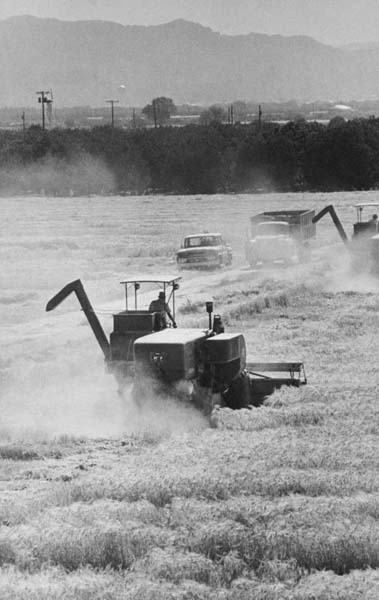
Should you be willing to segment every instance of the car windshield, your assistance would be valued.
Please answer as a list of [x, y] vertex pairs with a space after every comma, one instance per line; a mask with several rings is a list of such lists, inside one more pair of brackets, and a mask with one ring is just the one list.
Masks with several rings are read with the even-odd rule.
[[289, 226], [288, 223], [270, 222], [267, 222], [259, 224], [257, 234], [266, 236], [274, 235], [288, 235]]
[[194, 237], [186, 238], [185, 243], [185, 247], [193, 247], [212, 246], [216, 246], [221, 245], [221, 240], [219, 236], [198, 236]]

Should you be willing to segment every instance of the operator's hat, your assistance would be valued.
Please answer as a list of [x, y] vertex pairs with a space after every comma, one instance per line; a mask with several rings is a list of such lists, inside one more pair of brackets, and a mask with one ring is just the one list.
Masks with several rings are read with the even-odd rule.
[[158, 296], [160, 300], [161, 299], [165, 299], [165, 293], [162, 291], [160, 291]]

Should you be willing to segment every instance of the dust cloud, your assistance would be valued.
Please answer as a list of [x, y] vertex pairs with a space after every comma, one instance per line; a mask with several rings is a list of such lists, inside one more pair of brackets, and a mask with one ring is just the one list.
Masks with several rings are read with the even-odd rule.
[[38, 194], [50, 196], [72, 196], [98, 194], [111, 194], [115, 188], [114, 176], [102, 161], [94, 158], [87, 154], [82, 153], [72, 158], [59, 158], [48, 156], [31, 165], [25, 165], [8, 169], [1, 184], [1, 195], [30, 194]]
[[334, 293], [343, 292], [353, 292], [365, 294], [374, 293], [378, 293], [379, 289], [379, 280], [377, 276], [370, 273], [369, 269], [369, 265], [363, 265], [359, 271], [353, 269], [351, 256], [347, 249], [343, 248], [336, 251], [330, 248], [327, 255], [320, 261], [320, 265], [323, 269], [323, 290]]
[[97, 438], [102, 437], [117, 437], [143, 431], [159, 435], [163, 434], [171, 435], [204, 428], [207, 424], [205, 419], [194, 407], [184, 404], [172, 397], [157, 397], [145, 398], [143, 403], [137, 405], [132, 396], [131, 386], [122, 397], [118, 394], [112, 375], [107, 375], [96, 377], [83, 373], [83, 377], [72, 380], [40, 381], [30, 381], [30, 390], [23, 385], [18, 388], [14, 386], [0, 400], [0, 409], [2, 416], [0, 428], [0, 440], [53, 439], [62, 436]]
[[92, 438], [107, 437], [117, 437], [143, 431], [155, 434], [179, 434], [186, 431], [204, 428], [207, 424], [205, 418], [192, 406], [171, 396], [146, 397], [137, 404], [133, 397], [131, 384], [125, 388], [123, 395], [118, 394], [117, 384], [113, 376], [104, 372], [103, 364], [93, 364], [91, 368], [83, 361], [71, 363], [72, 358], [62, 356], [55, 366], [51, 361], [47, 364], [28, 364], [22, 361], [13, 366], [13, 374], [0, 398], [1, 423], [0, 428], [0, 440], [53, 439], [63, 435]]

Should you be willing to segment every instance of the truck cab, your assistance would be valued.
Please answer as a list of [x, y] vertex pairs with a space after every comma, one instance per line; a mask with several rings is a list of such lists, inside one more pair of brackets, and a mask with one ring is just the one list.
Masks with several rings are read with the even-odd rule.
[[254, 267], [261, 264], [272, 264], [277, 263], [286, 265], [298, 261], [306, 260], [310, 254], [309, 241], [315, 234], [315, 226], [312, 221], [315, 211], [307, 210], [296, 210], [267, 211], [250, 217], [250, 228], [249, 237], [245, 246], [245, 253], [250, 266]]
[[286, 264], [296, 259], [296, 244], [290, 233], [290, 227], [288, 222], [282, 221], [265, 221], [257, 224], [255, 231], [255, 237], [249, 241], [248, 256], [250, 265], [254, 266], [265, 263], [281, 263]]

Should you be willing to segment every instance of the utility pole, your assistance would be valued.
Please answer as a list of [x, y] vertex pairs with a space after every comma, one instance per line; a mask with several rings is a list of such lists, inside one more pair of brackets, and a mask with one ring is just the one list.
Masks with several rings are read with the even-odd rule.
[[261, 105], [259, 105], [258, 108], [258, 124], [259, 132], [261, 131], [262, 121], [262, 117], [263, 111], [262, 113]]
[[152, 104], [153, 109], [154, 127], [157, 128], [157, 110], [156, 101], [157, 100], [153, 99]]
[[231, 125], [234, 125], [234, 105], [232, 104], [228, 106], [227, 123]]
[[45, 130], [45, 104], [49, 104], [53, 101], [47, 97], [50, 93], [49, 91], [37, 91], [36, 93], [38, 96], [38, 102], [41, 103], [42, 109], [42, 129]]
[[24, 164], [25, 162], [25, 146], [26, 136], [25, 117], [25, 111], [23, 111], [21, 116], [22, 122], [22, 138], [23, 142], [22, 149], [22, 160]]
[[111, 104], [111, 127], [114, 128], [114, 104], [119, 102], [119, 100], [106, 100], [108, 101], [106, 102]]
[[22, 122], [23, 139], [25, 142], [25, 111], [23, 111], [21, 116]]

